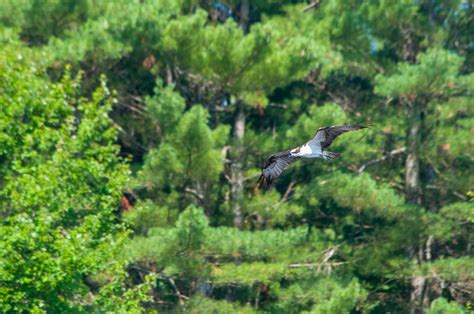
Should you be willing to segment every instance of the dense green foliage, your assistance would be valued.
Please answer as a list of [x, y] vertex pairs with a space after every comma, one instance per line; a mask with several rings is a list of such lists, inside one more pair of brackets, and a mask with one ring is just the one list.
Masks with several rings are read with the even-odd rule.
[[[97, 1], [89, 0], [4, 0], [0, 12], [0, 312], [83, 312], [322, 313], [468, 313], [474, 306], [474, 142], [473, 5], [466, 0], [383, 1], [326, 0], [308, 10], [306, 1], [192, 0]], [[300, 161], [290, 166], [267, 193], [259, 189], [255, 183], [265, 156], [306, 142], [320, 126], [370, 121], [370, 129], [342, 135], [330, 149], [342, 153], [341, 159]]]

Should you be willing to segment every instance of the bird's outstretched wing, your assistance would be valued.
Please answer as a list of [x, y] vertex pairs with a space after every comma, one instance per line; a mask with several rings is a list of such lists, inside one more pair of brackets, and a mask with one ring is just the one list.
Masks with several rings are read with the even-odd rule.
[[322, 150], [330, 146], [336, 137], [346, 132], [353, 131], [365, 128], [367, 128], [367, 126], [359, 124], [351, 125], [332, 126], [320, 128], [317, 131], [314, 137], [308, 143], [312, 148], [315, 147], [319, 148]]
[[289, 151], [280, 152], [269, 157], [262, 169], [262, 173], [257, 182], [266, 190], [270, 187], [271, 183], [276, 179], [289, 164], [301, 157], [331, 159], [340, 155], [341, 154], [324, 151], [326, 148], [330, 146], [336, 137], [346, 132], [367, 128], [369, 126], [358, 124], [353, 125], [348, 125], [334, 126], [319, 128], [313, 138], [308, 142], [306, 144]]
[[257, 182], [260, 183], [260, 187], [263, 187], [264, 190], [267, 190], [270, 186], [274, 179], [278, 177], [287, 166], [298, 158], [298, 157], [291, 156], [290, 151], [278, 153], [269, 157], [262, 169], [262, 173]]

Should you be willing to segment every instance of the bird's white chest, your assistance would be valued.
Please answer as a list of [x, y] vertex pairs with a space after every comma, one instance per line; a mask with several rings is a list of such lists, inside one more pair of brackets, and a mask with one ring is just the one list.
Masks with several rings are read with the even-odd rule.
[[290, 151], [290, 153], [294, 156], [299, 157], [312, 158], [321, 157], [322, 153], [321, 150], [314, 147], [312, 148], [310, 145], [306, 144], [304, 145], [296, 148]]

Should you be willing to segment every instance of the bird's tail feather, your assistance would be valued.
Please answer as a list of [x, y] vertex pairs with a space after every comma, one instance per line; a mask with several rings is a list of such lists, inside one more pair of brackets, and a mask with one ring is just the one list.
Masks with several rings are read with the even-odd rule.
[[264, 175], [262, 173], [258, 179], [257, 183], [259, 187], [259, 188], [263, 188], [266, 189], [266, 179]]
[[267, 179], [267, 178], [263, 173], [259, 178], [257, 182], [259, 188], [263, 188], [265, 191], [268, 190], [269, 187], [272, 181], [272, 179], [270, 178]]
[[325, 160], [329, 160], [334, 159], [340, 157], [341, 154], [339, 153], [337, 153], [326, 151], [323, 152], [323, 157]]

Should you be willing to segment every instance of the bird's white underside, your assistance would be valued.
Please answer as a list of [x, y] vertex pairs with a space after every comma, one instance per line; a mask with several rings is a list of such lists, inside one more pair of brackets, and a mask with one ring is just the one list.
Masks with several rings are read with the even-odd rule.
[[311, 143], [307, 144], [304, 145], [298, 148], [296, 148], [290, 151], [291, 155], [295, 157], [312, 158], [321, 158], [322, 156], [322, 151], [320, 146], [316, 145], [311, 145]]

